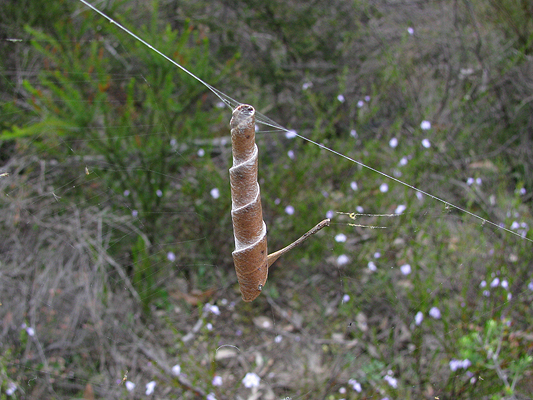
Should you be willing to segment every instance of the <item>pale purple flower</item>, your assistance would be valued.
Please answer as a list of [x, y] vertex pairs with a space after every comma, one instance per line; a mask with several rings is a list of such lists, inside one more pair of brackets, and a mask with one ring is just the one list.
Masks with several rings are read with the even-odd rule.
[[401, 214], [406, 210], [406, 206], [404, 205], [398, 205], [394, 212], [396, 214]]
[[350, 296], [348, 294], [344, 294], [342, 300], [342, 302], [343, 304], [348, 302], [350, 300]]
[[332, 219], [334, 215], [334, 212], [332, 210], [328, 210], [326, 214], [326, 218]]
[[358, 136], [358, 135], [355, 129], [352, 129], [350, 132], [350, 136], [354, 137], [352, 138], [357, 138]]
[[509, 302], [512, 298], [512, 293], [510, 292], [508, 293], [507, 294], [507, 299]]
[[353, 389], [359, 393], [362, 391], [362, 387], [361, 387], [360, 383], [356, 382], [358, 381], [354, 379], [350, 379], [348, 382], [348, 384], [352, 386]]
[[250, 388], [258, 387], [260, 383], [260, 377], [256, 374], [252, 372], [253, 373], [247, 373], [243, 379], [242, 382], [245, 387]]
[[210, 331], [214, 328], [213, 327], [212, 323], [207, 323], [206, 325], [206, 329]]
[[403, 166], [407, 165], [408, 161], [408, 158], [406, 157], [402, 157], [399, 162], [399, 165], [402, 166]]
[[364, 97], [364, 99], [367, 103], [370, 102], [371, 98], [371, 97], [367, 95], [367, 96]]
[[288, 153], [287, 152], [289, 158], [293, 160], [295, 159], [295, 155], [293, 150], [289, 150]]
[[205, 154], [205, 150], [202, 148], [201, 148], [197, 151], [197, 155], [200, 157], [203, 157]]
[[17, 388], [16, 384], [13, 382], [9, 382], [7, 386], [8, 386], [6, 390], [6, 394], [9, 396], [13, 395]]
[[355, 191], [359, 189], [358, 188], [357, 182], [353, 181], [350, 184], [351, 189]]
[[137, 210], [133, 210], [132, 212], [132, 216], [135, 217], [139, 216], [138, 215], [138, 211]]
[[156, 382], [154, 381], [152, 381], [146, 384], [146, 390], [145, 394], [148, 395], [149, 395], [153, 394], [156, 384]]
[[339, 393], [341, 394], [345, 394], [346, 392], [346, 388], [344, 387], [340, 387], [339, 389]]
[[417, 191], [416, 194], [416, 198], [417, 196], [418, 200], [422, 200], [423, 199], [423, 195], [422, 193]]
[[487, 283], [485, 280], [482, 280], [480, 284], [480, 288], [482, 288], [486, 287]]
[[179, 376], [181, 372], [181, 368], [179, 364], [177, 364], [172, 367], [171, 371], [174, 376]]
[[525, 188], [521, 188], [519, 191], [520, 196], [521, 195], [525, 195], [526, 194], [526, 190]]
[[490, 292], [489, 290], [485, 290], [482, 292], [483, 296], [488, 297], [490, 297]]
[[206, 400], [216, 400], [215, 394], [214, 393], [210, 393], [206, 396]]
[[423, 139], [421, 143], [424, 148], [430, 148], [431, 146], [431, 145], [430, 141], [426, 138], [424, 139]]
[[513, 221], [510, 227], [511, 230], [515, 230], [519, 228], [520, 226], [520, 225], [517, 221]]
[[415, 323], [418, 327], [421, 324], [424, 318], [423, 313], [420, 311], [418, 311], [415, 316]]
[[356, 211], [359, 213], [364, 213], [364, 208], [361, 206], [356, 206]]
[[490, 287], [493, 288], [499, 286], [500, 282], [499, 278], [494, 278], [492, 282], [490, 283]]
[[296, 137], [297, 136], [297, 132], [293, 130], [290, 130], [286, 132], [285, 137], [288, 139], [292, 139]]
[[508, 289], [509, 285], [508, 281], [505, 279], [504, 278], [501, 282], [501, 286], [505, 289]]
[[302, 89], [305, 90], [306, 90], [312, 87], [313, 85], [313, 83], [311, 82], [306, 82], [302, 85]]
[[293, 215], [295, 211], [294, 207], [290, 205], [289, 205], [285, 207], [285, 212], [289, 215]]
[[172, 252], [168, 252], [167, 255], [167, 259], [172, 262], [176, 260], [176, 257], [174, 253]]
[[337, 265], [340, 266], [346, 265], [349, 261], [349, 257], [347, 255], [343, 254], [339, 256], [338, 255], [337, 261]]
[[125, 190], [123, 194], [125, 197], [128, 197], [130, 193], [130, 191], [129, 190]]
[[394, 137], [395, 138], [390, 139], [389, 144], [390, 147], [392, 148], [396, 148], [398, 144], [398, 139]]
[[340, 93], [337, 97], [337, 100], [342, 103], [346, 100], [345, 99], [343, 95], [341, 94]]
[[274, 202], [277, 206], [278, 205], [281, 203], [281, 199], [277, 198], [274, 200]]
[[27, 327], [26, 330], [27, 334], [31, 337], [33, 337], [35, 335], [35, 331], [34, 328], [31, 327]]
[[217, 102], [215, 106], [218, 108], [223, 108], [225, 107], [225, 103], [222, 101], [218, 101], [220, 102]]
[[274, 339], [275, 343], [280, 343], [282, 341], [283, 337], [281, 335], [277, 335]]
[[474, 183], [474, 178], [470, 177], [468, 177], [466, 181], [466, 183], [469, 187], [470, 186]]
[[220, 310], [218, 306], [216, 305], [209, 305], [209, 311], [214, 314], [216, 315], [220, 315]]
[[431, 129], [431, 123], [432, 122], [425, 120], [421, 122], [420, 126], [422, 130], [427, 130]]
[[373, 256], [375, 257], [373, 258], [379, 259], [381, 257], [381, 253], [378, 251], [379, 252], [375, 252]]
[[451, 371], [455, 371], [458, 369], [467, 369], [470, 365], [471, 367], [471, 361], [467, 359], [461, 360], [452, 359], [449, 363], [450, 369]]
[[429, 311], [429, 314], [432, 318], [439, 319], [441, 318], [441, 314], [440, 310], [436, 307], [432, 307]]
[[218, 376], [220, 375], [215, 375], [212, 380], [212, 385], [215, 386], [222, 386], [223, 382], [222, 377]]
[[409, 264], [405, 264], [400, 267], [401, 272], [403, 275], [407, 275], [411, 273], [411, 266]]
[[177, 145], [177, 140], [173, 138], [173, 139], [170, 140], [170, 144], [172, 148], [175, 148]]
[[414, 33], [414, 29], [411, 27], [409, 27], [407, 28], [408, 34], [412, 36]]
[[475, 180], [477, 185], [480, 186], [482, 183], [482, 179], [480, 178], [476, 178], [476, 180]]
[[377, 268], [374, 262], [372, 261], [371, 260], [368, 264], [368, 266], [369, 270], [373, 272], [377, 270]]
[[136, 384], [128, 380], [128, 381], [125, 382], [125, 386], [127, 390], [127, 391], [131, 392], [135, 389], [136, 385]]
[[357, 103], [357, 107], [360, 108], [362, 108], [364, 106], [364, 102], [361, 100], [360, 99]]
[[386, 183], [382, 183], [379, 188], [379, 190], [383, 193], [389, 192], [388, 191], [389, 189], [387, 184]]
[[156, 194], [158, 197], [162, 197], [163, 194], [161, 190], [157, 189], [159, 190], [156, 190]]
[[533, 281], [530, 281], [528, 285], [528, 289], [532, 291], [533, 291]]
[[341, 233], [335, 236], [335, 241], [338, 242], [346, 242], [347, 238], [345, 234]]
[[215, 199], [218, 199], [220, 197], [220, 193], [218, 188], [214, 188], [213, 189], [212, 188], [210, 192], [211, 196]]
[[397, 387], [397, 379], [389, 375], [386, 375], [384, 378], [390, 386], [396, 389]]

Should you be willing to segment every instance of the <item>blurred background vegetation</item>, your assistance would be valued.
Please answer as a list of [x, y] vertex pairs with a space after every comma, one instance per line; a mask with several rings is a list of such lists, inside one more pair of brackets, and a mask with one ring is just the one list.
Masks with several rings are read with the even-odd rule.
[[[274, 265], [264, 295], [252, 304], [240, 303], [231, 258], [233, 243], [227, 170], [231, 164], [228, 111], [208, 89], [75, 0], [10, 0], [0, 4], [0, 165], [2, 197], [0, 201], [3, 343], [0, 365], [2, 394], [14, 384], [20, 398], [139, 398], [145, 390], [129, 393], [115, 382], [125, 374], [139, 385], [157, 380], [157, 398], [247, 398], [251, 390], [242, 387], [241, 378], [252, 370], [262, 378], [261, 398], [473, 398], [527, 398], [533, 392], [531, 244], [427, 198], [419, 199], [413, 191], [303, 141], [265, 130], [256, 135], [260, 152], [260, 182], [271, 251], [286, 245], [333, 211], [333, 226]], [[533, 5], [529, 0], [393, 1], [389, 0], [221, 1], [97, 1], [93, 4], [206, 82], [304, 136], [532, 239], [533, 147]], [[347, 226], [355, 221], [336, 212], [394, 213], [401, 204], [408, 208], [399, 218], [368, 217], [354, 222], [388, 227], [376, 230]], [[242, 352], [219, 357], [215, 350], [223, 343], [238, 345]], [[468, 358], [470, 367], [452, 370], [449, 361]], [[219, 305], [222, 317], [202, 307], [208, 301]], [[185, 374], [172, 375], [170, 368], [177, 361]], [[374, 274], [367, 271], [370, 260], [380, 267]], [[413, 322], [418, 311], [426, 318], [420, 325]], [[399, 267], [408, 264], [413, 272], [404, 276]], [[214, 385], [213, 376], [223, 377], [223, 386]], [[437, 318], [427, 313], [436, 307], [442, 314]], [[259, 315], [275, 324], [266, 329]], [[431, 129], [422, 129], [421, 121], [430, 121]], [[27, 384], [37, 374], [36, 385]]]

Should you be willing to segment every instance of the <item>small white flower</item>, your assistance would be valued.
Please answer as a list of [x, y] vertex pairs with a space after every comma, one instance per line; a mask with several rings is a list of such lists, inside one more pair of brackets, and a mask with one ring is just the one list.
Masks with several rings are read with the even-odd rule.
[[409, 35], [413, 35], [414, 33], [414, 29], [412, 27], [408, 27], [407, 30]]
[[349, 261], [349, 257], [347, 255], [343, 254], [339, 256], [338, 255], [337, 261], [337, 265], [340, 266], [346, 265]]
[[214, 394], [215, 393], [210, 393], [206, 396], [206, 400], [216, 400], [216, 398]]
[[213, 386], [222, 386], [223, 382], [222, 377], [221, 377], [217, 375], [216, 374], [213, 378], [212, 383]]
[[398, 205], [394, 212], [396, 214], [401, 214], [406, 210], [406, 206], [404, 205]]
[[356, 206], [356, 211], [359, 213], [364, 213], [364, 208], [361, 206]]
[[357, 182], [353, 181], [350, 184], [351, 189], [355, 191], [359, 189], [358, 188]]
[[125, 384], [126, 389], [130, 392], [132, 392], [135, 388], [136, 384], [130, 381], [126, 381]]
[[386, 183], [382, 183], [379, 188], [379, 190], [383, 193], [389, 192], [388, 191], [389, 189], [387, 184]]
[[218, 188], [213, 188], [212, 190], [211, 188], [210, 194], [214, 199], [218, 199], [220, 197], [220, 193]]
[[432, 122], [425, 120], [421, 122], [420, 126], [422, 130], [427, 130], [431, 129], [431, 123]]
[[146, 384], [146, 390], [145, 394], [148, 395], [149, 395], [153, 394], [156, 384], [156, 382], [154, 381], [152, 381]]
[[346, 100], [345, 99], [343, 95], [341, 94], [340, 93], [337, 97], [337, 100], [342, 103]]
[[520, 225], [517, 221], [513, 221], [510, 227], [511, 230], [515, 230], [519, 228], [520, 226]]
[[400, 267], [401, 272], [403, 275], [407, 275], [411, 273], [411, 266], [409, 264], [405, 264]]
[[172, 367], [171, 371], [174, 376], [179, 376], [181, 372], [181, 368], [179, 364], [177, 364]]
[[290, 130], [286, 132], [285, 137], [288, 139], [292, 139], [296, 137], [297, 136], [297, 132], [293, 130]]
[[358, 136], [358, 135], [355, 129], [352, 129], [350, 132], [350, 136], [354, 137], [352, 138], [357, 138]]
[[495, 287], [499, 286], [500, 282], [499, 278], [494, 278], [494, 280], [490, 283], [490, 287], [494, 288]]
[[295, 159], [295, 155], [293, 150], [289, 150], [288, 153], [287, 152], [289, 158], [293, 160]]
[[509, 285], [508, 281], [505, 279], [504, 278], [501, 282], [501, 286], [505, 289], [508, 289]]
[[176, 260], [176, 257], [174, 253], [172, 252], [168, 252], [167, 255], [167, 259], [172, 262]]
[[281, 335], [277, 335], [274, 340], [276, 342], [274, 343], [279, 343], [281, 342], [283, 337]]
[[394, 137], [395, 138], [390, 139], [389, 144], [390, 147], [392, 148], [396, 148], [398, 144], [398, 139]]
[[440, 310], [436, 307], [432, 307], [429, 311], [429, 314], [432, 318], [439, 319], [441, 318], [441, 314]]
[[408, 161], [407, 157], [402, 157], [399, 162], [400, 167], [401, 166], [403, 166], [407, 165]]
[[340, 387], [339, 389], [339, 393], [341, 394], [345, 394], [346, 392], [346, 388], [344, 387]]
[[161, 190], [157, 189], [159, 190], [156, 190], [156, 194], [158, 197], [162, 197], [163, 194]]
[[371, 260], [368, 264], [368, 266], [369, 270], [373, 272], [377, 270], [377, 268], [374, 262], [372, 261]]
[[207, 330], [211, 331], [213, 328], [213, 327], [212, 323], [207, 323], [206, 326]]
[[295, 211], [294, 207], [290, 205], [289, 205], [285, 207], [285, 212], [289, 215], [293, 215]]
[[347, 237], [346, 236], [346, 235], [342, 233], [335, 235], [335, 241], [338, 242], [346, 242]]
[[212, 313], [216, 315], [220, 315], [220, 310], [218, 306], [216, 305], [210, 305], [209, 310]]
[[350, 300], [350, 296], [348, 294], [344, 294], [342, 300], [342, 302], [343, 304], [348, 302]]
[[253, 373], [247, 373], [243, 379], [242, 382], [245, 387], [249, 388], [258, 387], [260, 383], [260, 377], [256, 374], [252, 372]]
[[474, 183], [474, 178], [470, 177], [468, 179], [467, 177], [466, 183], [469, 187], [470, 186]]
[[201, 148], [197, 151], [197, 155], [200, 157], [203, 157], [205, 154], [205, 150], [202, 148]]
[[360, 108], [362, 108], [364, 106], [364, 102], [361, 100], [360, 99], [357, 103], [357, 107]]
[[419, 310], [415, 316], [415, 323], [418, 327], [421, 324], [424, 318], [423, 313], [420, 311]]
[[26, 331], [29, 336], [32, 337], [35, 335], [35, 331], [32, 327], [28, 327], [27, 329], [26, 327]]
[[430, 141], [426, 138], [424, 139], [423, 139], [421, 143], [424, 148], [430, 148], [431, 146], [431, 145]]

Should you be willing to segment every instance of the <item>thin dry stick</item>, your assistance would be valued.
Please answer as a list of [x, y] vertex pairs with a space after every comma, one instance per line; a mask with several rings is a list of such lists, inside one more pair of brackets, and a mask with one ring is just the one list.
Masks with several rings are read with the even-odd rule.
[[232, 218], [236, 248], [232, 254], [243, 300], [248, 302], [254, 300], [260, 293], [267, 280], [268, 268], [284, 253], [299, 245], [309, 237], [324, 227], [329, 225], [330, 219], [322, 221], [296, 241], [283, 249], [267, 256], [267, 248], [266, 225], [263, 220], [259, 185], [257, 181], [258, 165], [258, 150], [255, 140], [255, 109], [249, 105], [240, 105], [234, 110], [230, 124], [232, 141], [233, 166], [229, 169], [232, 199]]

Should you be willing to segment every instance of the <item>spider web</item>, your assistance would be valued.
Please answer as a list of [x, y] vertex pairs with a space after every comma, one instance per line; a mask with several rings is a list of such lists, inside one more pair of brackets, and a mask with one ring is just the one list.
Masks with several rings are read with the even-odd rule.
[[[424, 129], [397, 147], [384, 136], [375, 140], [383, 147], [383, 162], [375, 168], [357, 160], [366, 158], [371, 132], [353, 129], [342, 139], [314, 140], [305, 132], [286, 129], [263, 114], [259, 115], [260, 180], [271, 252], [297, 238], [324, 217], [332, 217], [332, 225], [274, 264], [264, 295], [252, 303], [241, 302], [232, 267], [232, 242], [228, 171], [232, 157], [228, 126], [230, 113], [213, 99], [195, 103], [207, 113], [216, 114], [212, 131], [184, 143], [167, 121], [156, 121], [138, 128], [103, 119], [98, 126], [68, 126], [80, 136], [55, 139], [56, 157], [50, 157], [50, 125], [39, 126], [42, 132], [23, 144], [37, 149], [9, 160], [2, 168], [2, 224], [8, 230], [1, 247], [3, 343], [2, 390], [23, 397], [143, 398], [153, 389], [153, 398], [388, 398], [403, 398], [409, 395], [442, 396], [489, 388], [494, 376], [511, 386], [516, 379], [506, 361], [525, 356], [516, 349], [531, 342], [526, 310], [531, 301], [531, 275], [522, 266], [530, 261], [531, 246], [526, 219], [530, 215], [521, 204], [509, 203], [503, 217], [478, 205], [490, 190], [484, 179], [456, 183], [465, 201], [460, 206], [446, 200], [450, 194], [437, 183], [422, 190], [401, 179], [403, 163], [414, 152], [425, 152], [428, 165], [436, 154], [437, 142], [422, 142], [433, 131]], [[87, 151], [88, 141], [119, 143], [131, 139], [141, 149], [145, 137], [160, 137], [181, 167], [166, 171], [166, 188], [157, 188], [159, 170], [140, 164], [133, 153], [128, 164]], [[148, 175], [152, 194], [141, 193], [146, 187], [122, 187], [113, 177], [132, 172]], [[160, 84], [137, 72], [111, 75], [111, 85], [119, 85], [132, 77], [149, 85]], [[318, 199], [307, 199], [304, 187], [315, 179], [322, 185]], [[203, 83], [227, 105], [234, 107], [238, 102], [209, 84]], [[123, 41], [114, 47], [125, 60], [136, 41]], [[323, 181], [313, 177], [316, 158], [328, 176]], [[71, 96], [71, 102], [90, 102], [94, 99]], [[104, 128], [118, 133], [97, 138]], [[532, 368], [515, 368], [528, 377]], [[144, 205], [158, 204], [155, 213]], [[87, 78], [71, 76], [72, 83]], [[293, 183], [278, 182], [279, 175]], [[466, 241], [470, 251], [460, 251]]]

